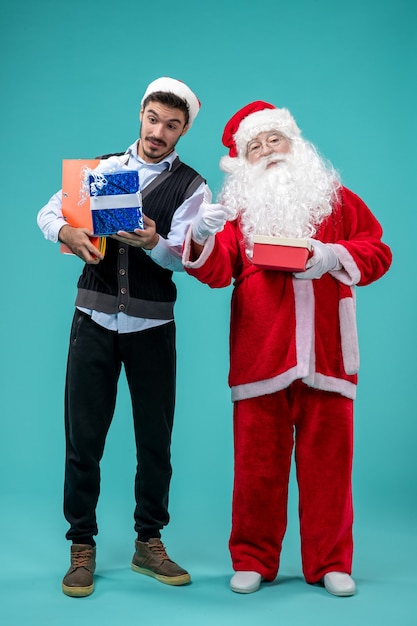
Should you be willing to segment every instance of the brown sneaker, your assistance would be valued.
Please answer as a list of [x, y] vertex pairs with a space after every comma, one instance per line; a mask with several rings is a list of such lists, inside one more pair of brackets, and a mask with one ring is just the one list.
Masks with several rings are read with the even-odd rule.
[[191, 579], [189, 573], [171, 560], [167, 554], [164, 546], [159, 538], [152, 538], [147, 542], [135, 541], [136, 550], [132, 560], [132, 569], [136, 572], [144, 574], [155, 578], [160, 582], [171, 585], [183, 585], [189, 583]]
[[90, 595], [94, 589], [93, 574], [95, 570], [95, 564], [96, 548], [86, 544], [73, 544], [71, 547], [71, 565], [64, 578], [62, 584], [62, 589], [65, 594], [72, 597], [82, 597]]

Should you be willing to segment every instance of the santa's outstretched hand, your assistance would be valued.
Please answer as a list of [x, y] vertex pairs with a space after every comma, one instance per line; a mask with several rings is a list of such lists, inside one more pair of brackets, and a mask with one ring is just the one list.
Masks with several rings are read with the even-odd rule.
[[232, 210], [221, 204], [215, 203], [211, 203], [212, 195], [208, 187], [206, 187], [203, 200], [196, 217], [192, 224], [192, 238], [197, 244], [204, 245], [209, 236], [214, 235], [222, 230], [227, 220], [231, 218], [234, 214]]
[[321, 241], [313, 239], [309, 239], [313, 249], [313, 254], [307, 262], [307, 269], [302, 272], [298, 272], [293, 275], [297, 278], [304, 279], [317, 279], [322, 277], [326, 272], [335, 271], [341, 269], [341, 264], [337, 256], [335, 251], [331, 245], [322, 243]]

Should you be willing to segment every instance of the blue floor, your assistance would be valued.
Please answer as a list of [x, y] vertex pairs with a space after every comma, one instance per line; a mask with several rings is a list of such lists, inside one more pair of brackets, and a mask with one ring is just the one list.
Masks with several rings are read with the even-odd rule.
[[[90, 597], [77, 599], [65, 597], [61, 591], [61, 579], [68, 566], [69, 546], [62, 536], [65, 526], [55, 502], [38, 499], [30, 507], [32, 519], [27, 519], [23, 513], [29, 509], [17, 497], [1, 498], [0, 535], [2, 539], [0, 581], [0, 625], [5, 626], [123, 626], [127, 625], [174, 626], [246, 626], [272, 624], [291, 626], [381, 626], [417, 626], [417, 608], [414, 600], [417, 586], [417, 538], [415, 519], [391, 516], [377, 522], [367, 519], [363, 507], [355, 526], [355, 548], [354, 575], [358, 588], [357, 596], [339, 599], [330, 595], [320, 586], [307, 585], [301, 575], [298, 539], [295, 521], [291, 519], [284, 545], [280, 571], [275, 583], [263, 584], [258, 593], [243, 595], [232, 593], [227, 585], [232, 574], [227, 547], [228, 529], [221, 520], [213, 520], [209, 528], [194, 523], [192, 534], [185, 534], [174, 520], [165, 531], [163, 538], [171, 556], [191, 572], [192, 584], [182, 587], [170, 587], [134, 572], [130, 568], [134, 537], [129, 529], [130, 521], [117, 505], [106, 510], [106, 521], [97, 541], [97, 566], [95, 591]], [[33, 522], [40, 519], [38, 528]]]

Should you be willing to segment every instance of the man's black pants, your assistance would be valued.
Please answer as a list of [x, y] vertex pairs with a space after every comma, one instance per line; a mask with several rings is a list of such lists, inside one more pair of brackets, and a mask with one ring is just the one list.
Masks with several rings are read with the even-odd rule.
[[160, 535], [160, 529], [169, 522], [168, 500], [171, 475], [170, 448], [175, 400], [176, 351], [175, 346], [175, 324], [172, 322], [137, 333], [121, 334], [109, 331], [93, 322], [88, 315], [76, 310], [72, 324], [68, 359], [65, 400], [66, 452], [64, 496], [64, 513], [70, 527], [66, 537], [76, 543], [89, 543], [97, 532], [96, 510], [100, 489], [100, 462], [104, 451], [105, 441], [114, 413], [118, 381], [122, 365], [124, 366], [131, 397], [137, 455], [137, 469], [135, 483], [135, 529], [141, 542]]

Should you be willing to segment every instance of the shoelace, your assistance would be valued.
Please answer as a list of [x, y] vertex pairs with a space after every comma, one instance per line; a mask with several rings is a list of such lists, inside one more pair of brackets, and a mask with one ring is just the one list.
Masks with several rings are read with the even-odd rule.
[[88, 567], [90, 563], [90, 560], [92, 556], [93, 552], [92, 550], [86, 550], [88, 551], [77, 552], [73, 552], [71, 556], [72, 556], [72, 561], [73, 567], [77, 568], [80, 567]]
[[150, 548], [156, 555], [156, 556], [162, 560], [170, 560], [168, 554], [167, 556], [166, 550], [163, 543], [159, 542], [157, 543], [148, 544]]

